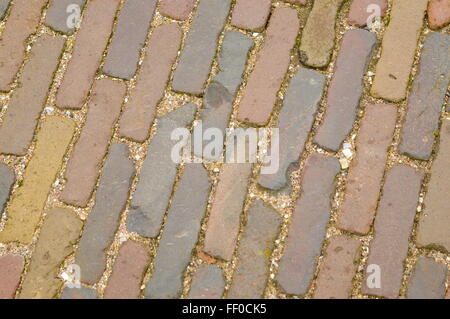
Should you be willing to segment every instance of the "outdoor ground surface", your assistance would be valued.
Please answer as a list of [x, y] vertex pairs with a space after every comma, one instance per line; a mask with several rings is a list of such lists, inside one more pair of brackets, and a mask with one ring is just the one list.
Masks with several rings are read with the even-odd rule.
[[[450, 0], [75, 0], [0, 0], [0, 206], [3, 212], [0, 227], [0, 298], [441, 298], [450, 297], [450, 118], [448, 86], [450, 79]], [[176, 164], [171, 159], [171, 132], [178, 127], [194, 128], [201, 119], [203, 127], [277, 127], [280, 135], [280, 169], [273, 175], [260, 174], [261, 164], [204, 163]], [[81, 13], [81, 22], [76, 24], [77, 7]], [[82, 287], [70, 288], [79, 278]], [[372, 20], [378, 11], [382, 18]]]

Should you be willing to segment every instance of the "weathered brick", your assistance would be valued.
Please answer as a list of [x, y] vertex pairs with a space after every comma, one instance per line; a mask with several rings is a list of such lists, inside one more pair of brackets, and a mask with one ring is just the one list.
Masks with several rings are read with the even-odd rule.
[[147, 284], [145, 291], [146, 298], [177, 298], [181, 292], [183, 280], [184, 271], [190, 260], [192, 251], [195, 246], [200, 228], [200, 223], [205, 211], [210, 187], [210, 183], [207, 172], [201, 164], [187, 164], [183, 175], [172, 200], [171, 206], [168, 214], [168, 218], [162, 235], [154, 263], [154, 271], [151, 278]]
[[447, 265], [435, 262], [433, 259], [421, 256], [417, 261], [410, 279], [407, 291], [407, 299], [443, 299], [445, 294], [445, 284], [447, 276]]
[[141, 170], [139, 182], [134, 193], [127, 220], [127, 227], [129, 231], [136, 232], [142, 236], [151, 237], [157, 236], [161, 227], [162, 219], [166, 210], [169, 199], [172, 192], [172, 186], [175, 180], [178, 166], [171, 158], [171, 152], [173, 147], [177, 142], [171, 140], [171, 134], [174, 129], [186, 127], [193, 121], [196, 108], [195, 104], [191, 103], [181, 107], [157, 120], [157, 134], [153, 137], [149, 146], [149, 152]]
[[76, 22], [77, 17], [74, 5], [77, 5], [80, 10], [80, 14], [83, 7], [87, 0], [57, 0], [55, 1], [51, 1], [51, 4], [46, 13], [46, 18], [45, 23], [53, 29], [61, 32], [67, 34], [71, 34], [75, 30], [75, 26], [73, 26], [73, 22]]
[[367, 69], [372, 50], [376, 41], [376, 36], [366, 30], [349, 30], [344, 36], [337, 60], [333, 77], [328, 90], [327, 99], [327, 106], [325, 118], [318, 131], [315, 137], [315, 141], [322, 146], [333, 151], [337, 151], [341, 143], [350, 132], [356, 116], [356, 112], [363, 89], [363, 76]]
[[300, 58], [303, 63], [309, 66], [321, 68], [325, 67], [329, 64], [335, 41], [335, 33], [336, 15], [344, 0], [315, 0], [314, 4], [302, 33], [301, 43], [299, 48]]
[[270, 13], [271, 5], [271, 0], [237, 0], [233, 10], [231, 24], [240, 28], [251, 30], [259, 30], [263, 29]]
[[35, 228], [38, 224], [51, 186], [55, 178], [61, 167], [63, 157], [75, 131], [75, 124], [72, 120], [58, 116], [53, 116], [45, 119], [37, 135], [37, 140], [33, 156], [30, 159], [23, 175], [23, 181], [10, 200], [10, 204], [7, 213], [8, 218], [4, 229], [0, 233], [0, 242], [8, 242], [17, 241], [26, 244], [31, 242]]
[[150, 261], [150, 249], [146, 246], [144, 244], [132, 241], [127, 241], [121, 247], [117, 258], [114, 264], [113, 270], [106, 289], [105, 291], [104, 298], [109, 299], [134, 299], [139, 297], [141, 284], [144, 273], [145, 270]]
[[199, 268], [196, 272], [192, 281], [191, 287], [188, 298], [193, 299], [220, 299], [222, 296], [224, 290], [225, 284], [223, 272], [218, 266], [213, 265], [203, 264]]
[[277, 172], [273, 174], [261, 174], [259, 177], [259, 184], [267, 189], [277, 190], [286, 186], [289, 178], [287, 175], [288, 168], [291, 163], [297, 161], [303, 149], [314, 120], [317, 109], [322, 96], [322, 92], [325, 84], [325, 76], [312, 70], [301, 68], [292, 79], [285, 97], [283, 106], [280, 112], [278, 125], [279, 129], [279, 138], [281, 142], [279, 148], [279, 167]]
[[129, 158], [129, 151], [127, 145], [123, 144], [113, 144], [105, 164], [104, 171], [102, 175], [98, 189], [95, 196], [95, 204], [88, 217], [78, 249], [75, 256], [76, 262], [80, 267], [82, 272], [81, 277], [82, 282], [90, 284], [94, 284], [99, 280], [103, 273], [106, 266], [107, 251], [112, 242], [120, 221], [120, 214], [124, 209], [127, 201], [129, 188], [131, 185], [135, 170], [132, 162]]
[[285, 0], [285, 2], [286, 2], [299, 5], [305, 5], [307, 2], [307, 0]]
[[446, 0], [431, 0], [428, 4], [428, 21], [430, 28], [436, 30], [442, 28], [450, 23], [450, 1]]
[[353, 0], [351, 4], [349, 13], [348, 18], [348, 24], [360, 27], [365, 27], [370, 16], [372, 18], [373, 14], [377, 14], [376, 9], [371, 9], [373, 8], [369, 7], [375, 5], [379, 7], [379, 13], [381, 18], [385, 15], [388, 5], [387, 0]]
[[4, 29], [0, 37], [0, 91], [9, 91], [10, 87], [23, 60], [25, 55], [25, 42], [29, 36], [35, 32], [39, 22], [42, 8], [46, 4], [47, 0], [36, 0], [32, 1], [26, 0], [17, 0], [12, 7]]
[[81, 108], [85, 101], [90, 88], [94, 80], [94, 77], [99, 66], [111, 32], [115, 15], [121, 0], [102, 1], [104, 0], [91, 0], [84, 13], [79, 32], [77, 33], [71, 59], [68, 65], [63, 79], [56, 96], [56, 103], [59, 107], [66, 108], [77, 109]]
[[76, 213], [71, 210], [63, 208], [54, 208], [49, 211], [45, 219], [40, 233], [39, 240], [33, 252], [28, 270], [23, 281], [19, 298], [29, 299], [31, 298], [46, 299], [55, 297], [59, 289], [63, 284], [62, 279], [58, 277], [60, 266], [64, 259], [74, 252], [74, 245], [78, 239], [83, 223], [78, 217]]
[[4, 15], [5, 14], [7, 9], [10, 2], [10, 0], [0, 0], [0, 19], [2, 19]]
[[98, 298], [97, 293], [97, 291], [91, 288], [87, 288], [87, 287], [82, 286], [79, 288], [73, 288], [65, 287], [62, 293], [61, 298], [62, 299], [96, 299]]
[[21, 256], [8, 254], [6, 255], [0, 256], [0, 272], [3, 276], [0, 276], [0, 299], [10, 299], [14, 298], [15, 293], [18, 286], [20, 282], [20, 279], [24, 264], [24, 258]]
[[356, 149], [356, 154], [353, 160], [348, 173], [346, 191], [337, 222], [337, 226], [342, 229], [357, 233], [366, 234], [370, 229], [374, 216], [377, 205], [384, 170], [387, 156], [387, 150], [392, 141], [396, 120], [396, 116], [397, 110], [396, 106], [388, 104], [370, 104], [365, 107], [365, 114], [360, 126], [360, 130], [355, 141]]
[[21, 77], [19, 81], [21, 85], [15, 91], [12, 96], [0, 127], [0, 152], [18, 155], [23, 155], [26, 153], [33, 136], [39, 117], [47, 98], [47, 92], [52, 81], [53, 74], [57, 67], [59, 58], [64, 44], [64, 39], [59, 37], [52, 37], [48, 35], [43, 35], [33, 46], [30, 60], [25, 66]]
[[277, 94], [289, 65], [290, 61], [291, 50], [294, 46], [297, 34], [299, 30], [299, 19], [296, 10], [284, 7], [286, 8], [276, 8], [272, 13], [266, 33], [265, 41], [258, 54], [258, 59], [253, 70], [250, 75], [238, 110], [238, 119], [263, 124], [268, 120], [276, 99]]
[[449, 191], [450, 187], [450, 173], [449, 169], [450, 161], [450, 120], [444, 120], [442, 126], [441, 131], [439, 151], [431, 169], [431, 175], [426, 196], [424, 202], [424, 210], [420, 217], [417, 234], [417, 243], [422, 246], [437, 246], [442, 249], [450, 251], [450, 216], [448, 212], [450, 205]]
[[125, 93], [126, 87], [124, 83], [107, 79], [99, 79], [95, 84], [93, 96], [90, 102], [85, 124], [78, 140], [75, 145], [67, 166], [66, 173], [67, 182], [61, 195], [61, 199], [65, 202], [69, 204], [83, 207], [87, 205], [98, 178], [98, 171], [102, 164], [103, 159], [107, 150], [109, 142], [113, 133], [113, 126], [119, 116], [123, 97]]
[[183, 20], [187, 19], [195, 4], [196, 0], [161, 0], [160, 3], [159, 12], [162, 14], [176, 19]]
[[269, 259], [274, 247], [274, 242], [278, 234], [282, 218], [276, 211], [271, 208], [266, 206], [262, 201], [258, 200], [253, 204], [248, 213], [248, 220], [241, 239], [237, 253], [238, 259], [231, 286], [228, 292], [227, 298], [254, 298], [252, 299], [262, 298], [269, 274]]
[[356, 272], [357, 266], [357, 259], [359, 255], [360, 241], [358, 240], [341, 235], [332, 238], [330, 243], [326, 251], [324, 260], [322, 263], [317, 280], [317, 286], [314, 294], [314, 298], [325, 299], [335, 298], [336, 299], [345, 299], [350, 297], [352, 286], [352, 279]]
[[14, 170], [10, 167], [2, 163], [0, 163], [0, 211], [2, 211], [7, 200], [11, 189], [15, 181], [15, 175]]
[[143, 46], [146, 39], [149, 26], [156, 4], [156, 0], [127, 0], [121, 10], [108, 51], [103, 69], [105, 73], [115, 77], [129, 79], [135, 74], [137, 67], [140, 54], [140, 50]]
[[176, 23], [165, 25], [161, 25], [154, 30], [150, 38], [148, 45], [147, 53], [137, 77], [137, 82], [136, 86], [132, 91], [120, 121], [120, 126], [119, 133], [123, 136], [141, 142], [148, 138], [150, 127], [154, 119], [156, 111], [156, 106], [163, 97], [165, 88], [170, 75], [172, 65], [175, 61], [181, 41], [181, 29]]
[[366, 265], [374, 264], [380, 266], [380, 288], [369, 288], [367, 285], [367, 280], [370, 273], [366, 272], [366, 277], [363, 281], [362, 286], [362, 293], [367, 294], [394, 298], [398, 296], [403, 272], [403, 262], [407, 255], [408, 245], [408, 241], [413, 224], [421, 184], [424, 174], [420, 171], [408, 166], [396, 165], [388, 171], [384, 185], [381, 198], [377, 212], [374, 228], [374, 239], [371, 241], [369, 249], [370, 254]]
[[450, 35], [443, 34], [435, 32], [431, 32], [427, 37], [423, 46], [419, 68], [414, 80], [411, 94], [408, 99], [407, 112], [404, 124], [401, 133], [401, 141], [399, 147], [399, 151], [420, 159], [428, 159], [431, 153], [436, 133], [438, 130], [438, 123], [445, 97], [446, 92], [450, 81], [450, 60], [448, 57], [450, 50]]
[[289, 228], [289, 233], [284, 254], [281, 260], [277, 280], [284, 291], [288, 293], [299, 294], [305, 294], [313, 277], [316, 260], [320, 253], [331, 211], [331, 200], [334, 193], [335, 184], [334, 180], [336, 175], [340, 169], [338, 159], [317, 154], [313, 154], [308, 159], [305, 165], [304, 174], [302, 184], [302, 193], [296, 204]]
[[422, 26], [428, 0], [419, 0], [412, 2], [408, 0], [394, 0], [390, 16], [390, 22], [384, 34], [382, 42], [381, 57], [376, 66], [375, 77], [370, 91], [373, 96], [396, 102], [403, 100], [406, 96], [406, 91], [420, 33]]

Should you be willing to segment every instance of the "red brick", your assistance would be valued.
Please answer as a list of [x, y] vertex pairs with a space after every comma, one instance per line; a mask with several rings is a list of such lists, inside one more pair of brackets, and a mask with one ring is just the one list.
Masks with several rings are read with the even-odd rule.
[[0, 256], [0, 273], [2, 274], [0, 277], [0, 299], [10, 299], [14, 298], [15, 292], [20, 282], [20, 277], [23, 269], [24, 263], [24, 259], [22, 256], [7, 254], [9, 255]]
[[162, 14], [176, 19], [183, 20], [187, 19], [195, 4], [196, 0], [161, 0], [160, 5], [159, 12]]
[[271, 6], [271, 0], [237, 0], [233, 11], [231, 23], [235, 26], [246, 29], [251, 30], [258, 30], [263, 29], [265, 25], [269, 15]]
[[366, 26], [368, 18], [374, 16], [372, 15], [378, 13], [372, 9], [367, 11], [370, 5], [378, 5], [380, 9], [380, 17], [383, 17], [385, 15], [388, 5], [387, 0], [353, 0], [350, 9], [348, 17], [348, 23], [355, 26], [362, 27]]
[[428, 4], [428, 22], [431, 29], [439, 29], [449, 24], [450, 22], [450, 0], [431, 0]]

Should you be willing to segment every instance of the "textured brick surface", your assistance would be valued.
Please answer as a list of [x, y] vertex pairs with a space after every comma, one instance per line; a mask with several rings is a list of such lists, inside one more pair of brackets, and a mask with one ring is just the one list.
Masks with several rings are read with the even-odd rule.
[[195, 0], [160, 0], [160, 6], [159, 10], [161, 14], [171, 17], [176, 19], [183, 20], [187, 19], [196, 2]]
[[199, 267], [194, 276], [188, 298], [195, 299], [217, 299], [221, 298], [224, 290], [225, 284], [223, 272], [218, 266], [205, 264]]
[[446, 0], [431, 0], [428, 4], [428, 21], [430, 28], [435, 29], [439, 29], [449, 24], [450, 22], [450, 1]]
[[67, 34], [71, 34], [75, 29], [72, 24], [75, 20], [77, 11], [73, 5], [78, 5], [81, 11], [83, 7], [87, 0], [57, 0], [55, 1], [51, 1], [51, 4], [46, 13], [45, 23], [53, 29], [61, 32]]
[[[388, 171], [375, 221], [374, 230], [375, 235], [370, 244], [367, 265], [374, 264], [380, 266], [380, 288], [369, 288], [367, 285], [367, 273], [362, 285], [362, 293], [367, 294], [395, 298], [399, 292], [403, 270], [403, 262], [407, 255], [408, 241], [412, 227], [418, 201], [420, 186], [424, 173], [407, 166], [397, 165]], [[385, 253], [389, 250], [389, 254]]]
[[387, 156], [387, 150], [392, 141], [396, 121], [397, 109], [394, 105], [386, 104], [370, 104], [365, 107], [365, 114], [361, 123], [360, 130], [356, 139], [356, 154], [348, 173], [347, 182], [344, 199], [339, 214], [337, 223], [338, 227], [352, 232], [366, 234], [370, 229], [374, 216], [377, 205], [384, 170]]
[[0, 256], [0, 272], [2, 275], [0, 278], [0, 299], [10, 299], [14, 298], [15, 292], [20, 282], [20, 277], [23, 269], [24, 263], [24, 258], [21, 256], [8, 254], [6, 255]]
[[383, 98], [390, 101], [397, 102], [403, 100], [406, 96], [406, 90], [415, 54], [417, 43], [423, 23], [423, 19], [426, 10], [427, 0], [419, 0], [412, 2], [408, 0], [394, 0], [390, 16], [390, 22], [383, 37], [382, 44], [382, 53], [376, 67], [375, 77], [371, 89], [372, 96]]
[[[351, 4], [350, 9], [348, 16], [348, 23], [355, 26], [362, 27], [366, 26], [368, 20], [378, 13], [377, 9], [371, 8], [375, 5], [379, 7], [380, 18], [385, 15], [388, 4], [388, 0], [353, 0]], [[370, 21], [373, 22], [373, 20]]]
[[233, 10], [231, 23], [235, 26], [246, 29], [251, 30], [259, 30], [264, 27], [268, 18], [270, 12], [271, 4], [271, 0], [238, 0], [235, 5]]
[[[30, 61], [26, 64], [19, 80], [20, 86], [13, 94], [7, 110], [3, 118], [3, 122], [0, 127], [0, 152], [21, 155], [25, 154], [32, 140], [37, 121], [44, 106], [47, 96], [47, 92], [52, 81], [53, 74], [58, 64], [58, 60], [62, 52], [64, 41], [65, 40], [61, 38], [44, 35], [33, 45]], [[16, 129], [20, 126], [20, 130]]]
[[447, 276], [447, 265], [436, 263], [433, 259], [425, 257], [419, 257], [412, 274], [409, 285], [407, 289], [407, 299], [443, 299], [445, 294], [445, 284]]
[[11, 188], [13, 185], [15, 181], [15, 177], [14, 170], [6, 165], [2, 163], [0, 163], [0, 210], [3, 210], [3, 208], [7, 201]]
[[73, 288], [65, 287], [62, 293], [61, 298], [62, 299], [98, 299], [96, 290], [82, 286], [79, 288]]
[[277, 8], [272, 13], [266, 33], [266, 39], [258, 54], [259, 58], [255, 66], [248, 79], [239, 108], [238, 119], [263, 124], [267, 121], [272, 110], [276, 98], [276, 94], [279, 89], [290, 61], [290, 56], [299, 28], [299, 21], [296, 10], [289, 8]]

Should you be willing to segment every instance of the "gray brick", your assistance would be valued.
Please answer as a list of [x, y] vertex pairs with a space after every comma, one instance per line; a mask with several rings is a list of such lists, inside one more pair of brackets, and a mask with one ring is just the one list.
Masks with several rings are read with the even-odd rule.
[[188, 298], [195, 299], [217, 299], [221, 298], [224, 290], [225, 284], [223, 272], [218, 266], [213, 265], [203, 264], [199, 268], [196, 272], [192, 281], [191, 287]]
[[97, 291], [91, 288], [89, 288], [82, 286], [79, 288], [70, 288], [66, 286], [63, 291], [61, 297], [61, 299], [97, 299]]
[[2, 19], [4, 14], [5, 14], [6, 10], [8, 7], [10, 0], [0, 0], [0, 19]]
[[9, 195], [11, 188], [15, 181], [15, 175], [13, 169], [2, 163], [0, 163], [0, 213], [3, 209], [4, 205], [5, 205]]
[[420, 256], [415, 266], [413, 273], [410, 279], [407, 291], [407, 299], [443, 299], [445, 295], [445, 284], [447, 276], [447, 265], [435, 262], [433, 259]]
[[71, 8], [68, 7], [71, 5], [78, 5], [80, 9], [80, 14], [83, 7], [87, 0], [52, 0], [51, 4], [46, 13], [46, 18], [45, 23], [53, 29], [62, 33], [69, 34], [73, 33], [75, 28], [71, 28], [71, 24], [68, 25], [68, 22], [73, 22], [71, 16], [76, 12]]

